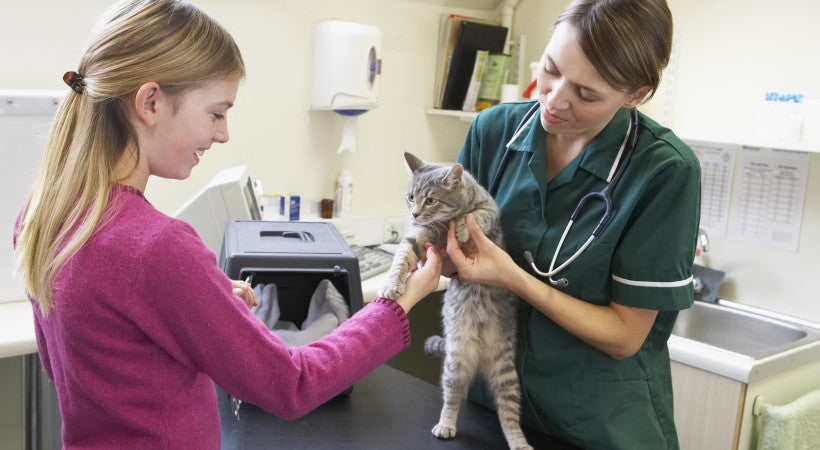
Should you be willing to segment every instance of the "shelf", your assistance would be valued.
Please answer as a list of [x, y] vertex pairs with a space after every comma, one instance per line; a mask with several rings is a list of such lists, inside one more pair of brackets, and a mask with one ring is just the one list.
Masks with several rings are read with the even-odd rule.
[[414, 0], [420, 3], [426, 3], [449, 8], [465, 8], [485, 10], [495, 10], [503, 0]]
[[709, 135], [698, 135], [693, 133], [679, 132], [675, 132], [683, 141], [696, 141], [733, 144], [744, 146], [767, 148], [805, 152], [812, 153], [820, 153], [820, 143], [816, 143], [797, 141], [767, 141], [751, 136]]
[[[675, 132], [683, 141], [696, 141], [722, 143], [734, 144], [742, 146], [746, 146], [814, 153], [820, 153], [820, 143], [816, 143], [797, 141], [767, 141], [748, 136], [744, 137], [725, 135], [719, 136], [699, 135], [691, 133], [679, 132]], [[474, 112], [428, 108], [425, 112], [430, 115], [446, 116], [458, 118], [466, 122], [472, 122], [477, 116], [479, 112]]]
[[447, 110], [430, 108], [425, 111], [427, 114], [434, 115], [454, 117], [458, 118], [466, 122], [472, 122], [477, 116], [479, 112], [473, 112], [453, 110]]

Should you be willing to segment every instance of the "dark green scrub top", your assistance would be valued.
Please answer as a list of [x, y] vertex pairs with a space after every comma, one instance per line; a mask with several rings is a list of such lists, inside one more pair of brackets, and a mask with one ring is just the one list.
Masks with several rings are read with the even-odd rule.
[[[673, 420], [672, 388], [667, 342], [679, 310], [690, 307], [693, 301], [692, 270], [699, 223], [700, 199], [700, 165], [690, 148], [667, 129], [641, 114], [637, 145], [630, 162], [613, 195], [613, 215], [605, 229], [580, 256], [554, 278], [567, 278], [569, 285], [557, 288], [576, 298], [599, 306], [612, 302], [660, 311], [642, 348], [634, 356], [618, 361], [586, 344], [522, 301], [517, 346], [517, 366], [522, 386], [522, 421], [531, 427], [584, 448], [629, 449], [679, 448]], [[496, 197], [500, 208], [507, 249], [516, 263], [533, 273], [522, 254], [529, 249], [540, 269], [546, 271], [572, 212], [584, 194], [602, 189], [629, 126], [629, 111], [622, 108], [596, 138], [548, 184], [546, 179], [545, 132], [537, 115], [510, 146], [511, 154]], [[533, 101], [501, 104], [482, 112], [471, 125], [458, 161], [485, 187], [490, 185], [506, 146]], [[586, 241], [604, 213], [603, 203], [594, 201], [582, 212], [569, 233], [558, 256], [556, 267], [569, 258]], [[471, 398], [483, 402], [474, 391]]]

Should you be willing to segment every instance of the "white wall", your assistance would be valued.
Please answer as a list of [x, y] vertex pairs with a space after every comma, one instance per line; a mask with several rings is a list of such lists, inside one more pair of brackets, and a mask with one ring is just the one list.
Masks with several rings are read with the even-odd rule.
[[[758, 104], [764, 93], [770, 91], [798, 91], [820, 99], [820, 60], [816, 56], [815, 42], [820, 42], [820, 31], [813, 23], [820, 14], [820, 4], [812, 0], [783, 0], [776, 2], [757, 0], [667, 0], [673, 13], [678, 44], [677, 67], [674, 77], [665, 73], [665, 79], [674, 79], [673, 86], [663, 83], [654, 99], [640, 109], [680, 133], [702, 136], [755, 136]], [[798, 252], [777, 250], [758, 245], [713, 238], [710, 252], [703, 258], [707, 265], [726, 272], [726, 279], [719, 292], [720, 297], [820, 322], [820, 296], [812, 280], [820, 271], [820, 201], [820, 154], [812, 154]], [[552, 22], [565, 4], [565, 0], [521, 0], [513, 26], [514, 33], [527, 34], [527, 54], [532, 62], [540, 59]], [[671, 107], [668, 113], [664, 110], [668, 99]]]
[[[187, 181], [151, 180], [146, 195], [156, 207], [170, 214], [221, 168], [244, 163], [252, 163], [252, 176], [261, 179], [267, 193], [295, 193], [314, 199], [333, 197], [336, 176], [348, 164], [354, 179], [353, 215], [405, 213], [403, 198], [407, 179], [401, 152], [410, 151], [430, 160], [455, 160], [469, 123], [446, 117], [428, 117], [424, 112], [431, 104], [440, 18], [444, 11], [484, 17], [492, 16], [494, 11], [456, 8], [471, 2], [455, 0], [243, 0], [232, 2], [217, 0], [193, 0], [232, 32], [242, 51], [248, 73], [229, 116], [230, 143], [213, 146]], [[0, 73], [0, 88], [58, 89], [65, 87], [61, 80], [63, 72], [75, 69], [95, 17], [111, 4], [111, 0], [77, 0], [70, 3], [42, 0], [3, 3], [5, 23], [1, 30], [0, 51], [4, 68]], [[378, 108], [359, 117], [357, 155], [337, 155], [342, 133], [342, 117], [330, 112], [308, 111], [313, 27], [318, 21], [330, 18], [377, 25], [383, 33], [382, 75]]]
[[[160, 210], [172, 212], [222, 167], [251, 162], [254, 176], [262, 179], [267, 192], [294, 192], [309, 198], [332, 197], [335, 176], [348, 163], [354, 178], [353, 215], [402, 213], [406, 175], [400, 156], [405, 149], [432, 160], [455, 160], [468, 124], [457, 119], [425, 115], [424, 111], [431, 102], [440, 16], [443, 11], [490, 17], [494, 11], [457, 8], [475, 3], [458, 0], [242, 0], [234, 2], [194, 0], [232, 31], [246, 59], [248, 75], [229, 118], [231, 141], [209, 151], [188, 181], [151, 181], [146, 195]], [[820, 31], [810, 25], [812, 18], [820, 17], [820, 6], [812, 0], [751, 1], [669, 0], [679, 41], [678, 67], [673, 87], [662, 86], [656, 98], [641, 109], [674, 129], [699, 134], [753, 135], [757, 101], [766, 89], [800, 89], [810, 95], [820, 95], [820, 61], [814, 55], [813, 43], [820, 42]], [[812, 155], [799, 251], [789, 252], [713, 238], [708, 265], [727, 272], [727, 280], [719, 293], [722, 297], [820, 321], [820, 303], [806, 274], [820, 271], [820, 200], [820, 154]], [[330, 18], [373, 24], [383, 30], [383, 74], [378, 108], [359, 117], [358, 155], [337, 157], [343, 120], [332, 113], [308, 111], [311, 29], [317, 21]], [[95, 15], [109, 5], [109, 0], [77, 0], [73, 2], [31, 1], [5, 3], [0, 53], [4, 68], [0, 72], [0, 88], [62, 88], [61, 74], [75, 68]], [[513, 35], [527, 34], [526, 57], [533, 62], [540, 57], [553, 20], [565, 4], [565, 0], [520, 0], [513, 25]], [[665, 115], [666, 90], [671, 91], [671, 111]], [[481, 7], [493, 4], [481, 0]]]
[[[696, 134], [752, 136], [756, 134], [758, 104], [765, 91], [799, 91], [815, 98], [820, 98], [820, 62], [813, 47], [820, 38], [814, 19], [820, 16], [820, 4], [811, 0], [782, 0], [777, 2], [730, 0], [711, 2], [707, 0], [674, 0], [671, 4], [680, 35], [679, 69], [674, 94], [672, 124], [675, 129], [686, 130]], [[811, 155], [808, 183], [798, 252], [778, 250], [716, 238], [707, 259], [711, 266], [727, 272], [727, 281], [719, 292], [723, 297], [820, 321], [820, 296], [813, 282], [820, 270], [820, 181], [820, 153]]]

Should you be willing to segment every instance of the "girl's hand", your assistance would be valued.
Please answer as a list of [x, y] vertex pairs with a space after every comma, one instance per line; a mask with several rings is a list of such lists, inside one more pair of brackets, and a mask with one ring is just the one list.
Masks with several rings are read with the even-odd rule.
[[486, 237], [471, 214], [468, 214], [465, 219], [470, 237], [466, 242], [461, 243], [456, 239], [455, 222], [451, 222], [448, 230], [447, 251], [449, 258], [457, 269], [459, 278], [465, 281], [471, 281], [503, 287], [508, 287], [504, 284], [511, 279], [511, 271], [518, 268], [510, 256]]
[[256, 295], [250, 284], [243, 281], [231, 280], [234, 295], [241, 298], [246, 305], [250, 308], [258, 305]]
[[435, 290], [438, 287], [441, 274], [442, 263], [442, 259], [435, 247], [429, 243], [425, 243], [426, 253], [421, 259], [421, 267], [411, 272], [406, 281], [406, 285], [404, 293], [396, 301], [403, 309], [407, 313], [419, 301]]

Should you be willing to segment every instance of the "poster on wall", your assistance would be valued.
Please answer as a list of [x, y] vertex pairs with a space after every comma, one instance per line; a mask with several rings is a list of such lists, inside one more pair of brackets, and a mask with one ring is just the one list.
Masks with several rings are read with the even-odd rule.
[[729, 230], [730, 239], [794, 251], [798, 249], [810, 157], [809, 153], [760, 147], [744, 146], [740, 149], [734, 185], [734, 192]]
[[700, 161], [701, 167], [701, 210], [700, 227], [706, 231], [710, 237], [725, 238], [727, 229], [734, 167], [738, 145], [713, 142], [687, 140], [686, 142], [692, 149]]

